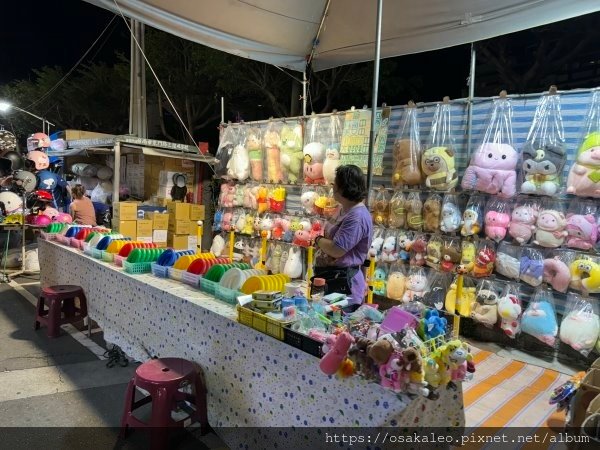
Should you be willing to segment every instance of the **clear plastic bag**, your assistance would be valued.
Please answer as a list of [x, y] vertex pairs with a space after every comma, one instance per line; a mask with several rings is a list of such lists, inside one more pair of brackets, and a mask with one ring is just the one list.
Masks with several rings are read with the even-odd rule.
[[538, 103], [531, 127], [521, 153], [520, 192], [527, 194], [534, 194], [550, 196], [554, 196], [560, 193], [562, 172], [566, 161], [566, 150], [564, 132], [560, 106], [560, 97], [556, 92], [556, 87], [552, 86], [548, 95], [542, 96]]
[[570, 287], [575, 290], [578, 290], [586, 294], [600, 293], [600, 258], [591, 256], [586, 254], [576, 254], [573, 261], [569, 265], [571, 276]]
[[282, 171], [282, 178], [285, 183], [295, 184], [302, 181], [303, 167], [304, 158], [303, 151], [303, 147], [302, 126], [300, 121], [292, 124], [284, 123], [280, 133], [281, 139], [281, 155], [280, 155]]
[[277, 213], [284, 213], [286, 206], [286, 188], [281, 186], [271, 186], [268, 192], [269, 211]]
[[339, 215], [341, 206], [335, 199], [332, 187], [327, 192], [325, 205], [323, 209], [323, 217], [330, 219], [335, 218]]
[[569, 251], [559, 250], [553, 250], [547, 254], [543, 262], [544, 266], [543, 279], [544, 282], [549, 284], [555, 290], [561, 292], [566, 292], [571, 281], [571, 274], [569, 266], [574, 259], [574, 253]]
[[228, 178], [244, 182], [250, 175], [250, 163], [248, 151], [246, 147], [247, 135], [247, 128], [244, 124], [240, 124], [237, 128], [236, 138], [234, 144], [235, 144], [227, 166], [227, 172]]
[[466, 274], [470, 273], [473, 269], [477, 252], [477, 247], [472, 241], [468, 240], [462, 240], [461, 245], [461, 260], [459, 264], [456, 269], [458, 274]]
[[548, 248], [554, 248], [562, 246], [568, 234], [566, 230], [567, 221], [562, 206], [558, 201], [550, 200], [545, 200], [536, 221], [533, 244]]
[[410, 269], [406, 282], [406, 288], [402, 300], [402, 309], [403, 309], [415, 315], [421, 315], [424, 308], [423, 302], [425, 295], [429, 290], [430, 286], [426, 270], [421, 267], [414, 267]]
[[410, 253], [413, 242], [413, 233], [404, 231], [399, 231], [397, 238], [397, 253], [398, 261], [404, 264], [408, 264], [410, 260]]
[[325, 160], [323, 164], [323, 175], [326, 184], [333, 184], [335, 180], [335, 173], [337, 168], [340, 164], [340, 147], [343, 129], [343, 115], [334, 113], [329, 116], [329, 126], [326, 138], [326, 145]]
[[263, 143], [264, 165], [267, 171], [263, 170], [263, 175], [266, 171], [265, 181], [269, 183], [279, 183], [283, 182], [283, 174], [281, 162], [281, 137], [280, 133], [282, 124], [280, 122], [270, 121], [263, 135]]
[[591, 104], [587, 114], [583, 135], [577, 152], [576, 159], [573, 163], [570, 169], [567, 181], [567, 193], [585, 197], [600, 197], [600, 158], [597, 157], [600, 152], [600, 90], [596, 90], [593, 94]]
[[459, 238], [446, 238], [443, 245], [441, 255], [440, 269], [444, 272], [454, 272], [457, 266], [461, 260], [461, 244]]
[[598, 211], [596, 204], [592, 201], [574, 200], [569, 202], [569, 206], [566, 218], [566, 230], [568, 234], [565, 241], [565, 245], [570, 248], [585, 250], [589, 250], [594, 248], [598, 239], [598, 226], [596, 218]]
[[518, 163], [518, 154], [513, 146], [512, 129], [512, 110], [510, 102], [504, 90], [498, 99], [494, 100], [491, 117], [485, 132], [482, 143], [475, 150], [471, 157], [470, 163], [464, 174], [461, 185], [466, 190], [475, 190], [496, 195], [505, 198], [512, 198], [516, 193], [516, 167]]
[[434, 269], [438, 269], [440, 264], [443, 244], [443, 240], [440, 235], [434, 234], [430, 238], [427, 244], [426, 254], [425, 261], [426, 265]]
[[440, 220], [442, 205], [442, 197], [438, 194], [434, 193], [429, 196], [425, 202], [423, 206], [423, 227], [424, 231], [434, 233], [438, 232], [440, 229]]
[[423, 302], [426, 307], [440, 311], [444, 308], [445, 297], [451, 283], [451, 275], [448, 273], [444, 273], [431, 270], [428, 276], [430, 289], [424, 294]]
[[228, 175], [228, 166], [235, 146], [237, 129], [230, 124], [223, 127], [222, 130], [219, 143], [215, 156], [216, 162], [214, 167], [215, 175], [217, 176], [226, 178]]
[[373, 276], [372, 285], [374, 294], [383, 296], [386, 295], [387, 289], [387, 283], [389, 268], [388, 264], [381, 261], [377, 263]]
[[453, 233], [458, 231], [461, 227], [462, 215], [459, 200], [457, 194], [445, 194], [443, 199], [440, 223], [440, 230], [446, 233]]
[[397, 232], [394, 230], [389, 230], [385, 232], [384, 241], [382, 246], [381, 261], [387, 263], [393, 263], [398, 260], [397, 243]]
[[464, 211], [461, 229], [461, 235], [466, 237], [479, 234], [483, 226], [483, 215], [485, 202], [485, 198], [480, 195], [471, 195]]
[[300, 201], [303, 210], [306, 214], [311, 215], [317, 214], [315, 203], [319, 197], [319, 194], [316, 187], [310, 186], [303, 186]]
[[567, 302], [564, 316], [560, 325], [559, 337], [562, 342], [568, 345], [586, 357], [594, 347], [600, 335], [600, 320], [598, 312], [597, 300], [583, 297], [570, 292], [567, 296]]
[[518, 197], [513, 208], [511, 215], [511, 219], [508, 230], [508, 234], [520, 245], [527, 244], [532, 237], [535, 229], [535, 225], [539, 214], [540, 206], [539, 200], [531, 197]]
[[397, 136], [394, 144], [393, 153], [393, 162], [392, 183], [394, 187], [405, 186], [417, 186], [421, 184], [422, 180], [421, 169], [420, 164], [421, 154], [420, 133], [416, 105], [411, 101], [405, 110], [403, 119]]
[[521, 260], [522, 247], [510, 244], [506, 242], [501, 242], [498, 248], [495, 265], [495, 271], [500, 274], [510, 279], [518, 280], [520, 276]]
[[403, 297], [405, 291], [407, 274], [404, 266], [401, 263], [397, 262], [392, 264], [391, 264], [386, 287], [386, 296], [392, 300], [401, 301]]
[[384, 226], [388, 224], [390, 205], [390, 196], [384, 187], [379, 188], [373, 188], [370, 193], [369, 205], [371, 207], [373, 223], [376, 225]]
[[410, 248], [410, 262], [409, 262], [411, 266], [421, 266], [425, 265], [425, 261], [428, 241], [426, 235], [422, 234], [419, 234], [415, 236]]
[[501, 296], [498, 300], [497, 308], [500, 321], [500, 327], [509, 338], [513, 339], [521, 332], [521, 320], [523, 309], [521, 301], [521, 296], [518, 283], [508, 283], [505, 286]]
[[543, 255], [540, 250], [533, 248], [524, 248], [521, 255], [520, 262], [520, 280], [532, 286], [537, 287], [542, 283], [543, 279], [544, 264], [543, 261]]
[[246, 146], [250, 163], [250, 176], [253, 181], [259, 182], [263, 182], [263, 159], [262, 136], [261, 128], [252, 127], [247, 129], [246, 140]]
[[389, 226], [393, 228], [404, 228], [406, 221], [406, 212], [405, 205], [406, 199], [404, 193], [400, 191], [395, 192], [390, 201], [390, 205]]
[[534, 337], [552, 347], [555, 345], [558, 328], [555, 305], [555, 300], [551, 290], [546, 287], [538, 287], [534, 293], [522, 316], [521, 325], [522, 332], [526, 333]]
[[471, 311], [470, 316], [473, 320], [486, 326], [487, 327], [493, 327], [498, 320], [498, 311], [497, 307], [498, 301], [502, 293], [502, 286], [498, 283], [488, 280], [481, 280], [478, 284], [476, 295], [476, 301], [471, 304]]
[[423, 203], [420, 196], [418, 192], [409, 193], [405, 202], [406, 218], [406, 227], [411, 230], [417, 231], [421, 231], [423, 226]]
[[370, 247], [368, 252], [368, 256], [376, 261], [379, 261], [381, 254], [385, 236], [385, 229], [378, 227], [373, 227], [373, 236]]
[[499, 242], [505, 238], [510, 222], [511, 214], [510, 205], [507, 201], [493, 197], [490, 197], [486, 205], [484, 220], [484, 231], [486, 236], [494, 241]]
[[472, 274], [475, 278], [487, 277], [491, 275], [493, 271], [496, 258], [495, 244], [492, 240], [480, 240], [477, 245], [477, 254], [474, 263]]
[[470, 317], [471, 310], [471, 306], [476, 300], [476, 288], [473, 279], [458, 274], [450, 285], [445, 297], [444, 306], [447, 311], [452, 314], [457, 314], [464, 317]]
[[321, 124], [322, 118], [313, 114], [309, 119], [306, 126], [305, 143], [303, 150], [304, 163], [303, 167], [304, 177], [304, 182], [308, 184], [325, 184], [323, 165], [326, 157], [326, 149], [325, 145], [326, 137], [323, 133]]
[[456, 187], [458, 180], [458, 176], [455, 167], [455, 158], [456, 148], [451, 129], [451, 109], [449, 100], [446, 96], [443, 103], [437, 104], [426, 149], [422, 155], [421, 164], [422, 171], [425, 177], [425, 186], [437, 191], [449, 191]]

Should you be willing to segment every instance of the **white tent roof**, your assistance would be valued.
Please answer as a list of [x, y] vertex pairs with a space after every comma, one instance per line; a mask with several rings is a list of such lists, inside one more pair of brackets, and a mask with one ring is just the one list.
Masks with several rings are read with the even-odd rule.
[[[236, 55], [300, 71], [304, 69], [306, 60], [324, 17], [323, 24], [313, 60], [314, 70], [321, 70], [342, 65], [374, 59], [376, 0], [116, 0], [124, 15], [183, 38]], [[381, 54], [382, 58], [433, 50], [477, 41], [550, 23], [590, 13], [600, 10], [600, 0], [384, 0], [383, 7]], [[115, 0], [84, 0], [116, 12]]]

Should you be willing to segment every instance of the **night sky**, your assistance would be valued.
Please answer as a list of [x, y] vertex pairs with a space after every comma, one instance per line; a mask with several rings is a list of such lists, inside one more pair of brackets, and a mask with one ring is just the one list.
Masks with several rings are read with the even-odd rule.
[[[2, 2], [2, 25], [0, 29], [0, 38], [3, 60], [0, 70], [0, 83], [28, 77], [31, 73], [31, 69], [57, 65], [69, 70], [92, 44], [114, 15], [110, 12], [81, 0], [60, 0], [56, 1], [28, 0], [10, 0]], [[115, 48], [119, 48], [126, 55], [129, 51], [129, 40], [126, 28], [121, 18], [117, 18], [108, 31], [112, 31], [102, 49], [98, 52], [98, 43], [88, 56], [87, 60], [112, 62]]]

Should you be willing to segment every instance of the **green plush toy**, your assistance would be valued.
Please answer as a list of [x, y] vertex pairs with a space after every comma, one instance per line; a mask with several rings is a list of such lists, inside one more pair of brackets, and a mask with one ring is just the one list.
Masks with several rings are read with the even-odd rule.
[[287, 181], [293, 184], [297, 182], [301, 175], [303, 166], [303, 150], [302, 128], [300, 124], [298, 124], [293, 127], [286, 125], [281, 129], [281, 163], [285, 172], [287, 175]]

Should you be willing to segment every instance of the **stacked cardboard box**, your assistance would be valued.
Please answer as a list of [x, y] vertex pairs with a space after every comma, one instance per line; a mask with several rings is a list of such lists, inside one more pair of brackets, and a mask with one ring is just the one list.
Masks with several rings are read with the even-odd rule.
[[127, 237], [131, 237], [132, 239], [136, 239], [138, 234], [137, 219], [137, 214], [138, 202], [119, 202], [114, 204], [113, 205], [113, 209], [112, 228]]
[[157, 195], [158, 203], [162, 206], [166, 206], [167, 202], [171, 199], [170, 194], [173, 183], [173, 174], [178, 173], [185, 173], [187, 176], [187, 184], [188, 192], [194, 192], [195, 168], [195, 164], [193, 161], [171, 158], [166, 158], [155, 156], [145, 156], [144, 170], [145, 184], [144, 186], [146, 197]]
[[167, 242], [168, 246], [177, 249], [196, 249], [197, 242], [198, 226], [197, 221], [204, 220], [205, 214], [203, 205], [199, 205], [179, 202], [168, 202], [167, 209], [169, 217], [168, 227]]
[[169, 214], [167, 213], [147, 212], [146, 216], [152, 223], [152, 242], [156, 243], [160, 247], [166, 247], [168, 238], [167, 237], [169, 225]]

